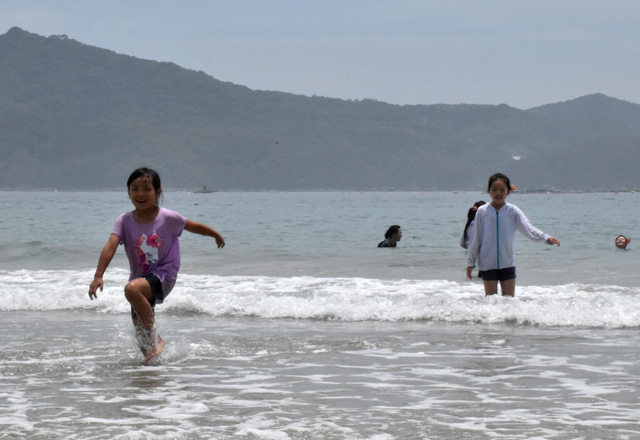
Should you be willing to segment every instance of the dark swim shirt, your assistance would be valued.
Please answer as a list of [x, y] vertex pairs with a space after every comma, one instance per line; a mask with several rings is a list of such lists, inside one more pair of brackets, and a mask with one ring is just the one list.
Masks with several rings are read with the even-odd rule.
[[395, 248], [396, 247], [396, 243], [390, 243], [389, 239], [386, 239], [379, 243], [377, 247], [380, 248], [387, 247], [391, 247]]

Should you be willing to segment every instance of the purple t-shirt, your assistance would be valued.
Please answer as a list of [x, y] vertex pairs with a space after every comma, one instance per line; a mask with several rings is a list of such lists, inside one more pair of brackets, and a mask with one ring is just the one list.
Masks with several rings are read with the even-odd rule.
[[178, 213], [161, 207], [158, 215], [152, 223], [145, 225], [141, 225], [136, 222], [132, 212], [121, 214], [117, 219], [112, 233], [120, 237], [120, 244], [124, 244], [125, 249], [130, 265], [130, 281], [151, 273], [158, 277], [162, 283], [163, 297], [167, 296], [171, 291], [176, 281], [180, 263], [179, 243], [178, 238], [184, 229], [187, 219]]

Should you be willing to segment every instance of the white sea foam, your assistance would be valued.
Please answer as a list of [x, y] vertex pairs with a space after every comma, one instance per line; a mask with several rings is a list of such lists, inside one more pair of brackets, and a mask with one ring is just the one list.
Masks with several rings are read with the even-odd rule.
[[[611, 328], [640, 327], [640, 288], [586, 284], [570, 284], [550, 286], [517, 286], [516, 298], [484, 297], [482, 284], [475, 282], [456, 282], [441, 280], [386, 280], [355, 278], [281, 277], [192, 275], [181, 275], [176, 287], [163, 304], [157, 307], [157, 313], [202, 314], [217, 316], [309, 319], [345, 321], [388, 321], [429, 320], [453, 322], [506, 323], [551, 326], [569, 326]], [[129, 307], [122, 294], [122, 286], [127, 282], [127, 271], [115, 269], [107, 273], [104, 292], [98, 292], [98, 299], [91, 301], [88, 297], [88, 286], [92, 278], [92, 271], [42, 271], [32, 270], [0, 271], [0, 311], [94, 310], [101, 313], [116, 314], [129, 313]]]

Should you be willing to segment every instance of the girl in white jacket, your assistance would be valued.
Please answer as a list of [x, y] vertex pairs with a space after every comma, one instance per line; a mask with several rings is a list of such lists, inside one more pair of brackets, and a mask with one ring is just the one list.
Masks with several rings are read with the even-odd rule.
[[506, 198], [511, 190], [510, 178], [498, 172], [490, 177], [488, 187], [488, 192], [491, 197], [492, 202], [478, 208], [473, 226], [472, 239], [468, 246], [467, 271], [467, 278], [472, 279], [471, 273], [477, 259], [480, 273], [484, 283], [485, 295], [492, 295], [497, 293], [499, 280], [503, 296], [514, 296], [516, 274], [513, 248], [516, 230], [534, 241], [560, 245], [560, 241], [535, 228], [519, 208], [506, 202]]

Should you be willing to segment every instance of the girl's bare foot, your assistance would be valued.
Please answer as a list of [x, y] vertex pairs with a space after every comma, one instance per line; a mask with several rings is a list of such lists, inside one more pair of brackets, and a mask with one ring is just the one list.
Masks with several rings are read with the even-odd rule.
[[161, 354], [165, 344], [164, 340], [158, 335], [158, 339], [156, 344], [151, 346], [149, 350], [145, 353], [146, 359], [145, 357], [145, 362], [147, 362], [160, 354]]

